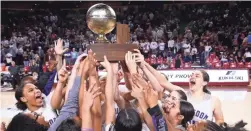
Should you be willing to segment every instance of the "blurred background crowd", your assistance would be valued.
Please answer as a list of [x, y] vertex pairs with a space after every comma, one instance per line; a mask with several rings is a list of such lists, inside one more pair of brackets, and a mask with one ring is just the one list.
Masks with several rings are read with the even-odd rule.
[[[147, 62], [151, 64], [154, 68], [161, 70], [166, 69], [189, 68], [197, 67], [204, 68], [236, 68], [251, 67], [251, 48], [247, 45], [251, 44], [251, 11], [247, 4], [243, 2], [210, 2], [206, 4], [197, 2], [185, 3], [174, 2], [169, 4], [145, 2], [140, 4], [131, 2], [122, 2], [122, 5], [111, 5], [115, 10], [117, 17], [117, 22], [129, 25], [131, 37], [129, 43], [138, 45]], [[49, 49], [54, 47], [55, 42], [58, 38], [62, 38], [64, 42], [64, 47], [69, 49], [66, 55], [73, 60], [83, 53], [87, 53], [87, 46], [95, 43], [95, 34], [90, 31], [86, 25], [85, 16], [88, 8], [80, 8], [81, 2], [76, 2], [72, 5], [76, 8], [67, 9], [63, 9], [64, 4], [54, 8], [48, 8], [51, 6], [56, 6], [55, 3], [45, 2], [38, 2], [33, 4], [31, 9], [10, 9], [11, 3], [3, 4], [1, 30], [1, 60], [2, 66], [10, 66], [9, 71], [16, 76], [20, 69], [38, 73], [43, 70], [43, 66], [48, 65], [49, 60], [53, 58], [53, 51]], [[107, 38], [113, 43], [116, 43], [116, 28], [111, 33], [107, 34]]]

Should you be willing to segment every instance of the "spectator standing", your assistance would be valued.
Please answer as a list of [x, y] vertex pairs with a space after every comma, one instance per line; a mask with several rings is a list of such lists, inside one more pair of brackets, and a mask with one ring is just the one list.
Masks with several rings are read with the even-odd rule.
[[177, 54], [175, 60], [175, 67], [176, 69], [181, 68], [183, 62], [182, 59], [182, 55], [181, 54]]
[[65, 39], [67, 40], [64, 40], [64, 48], [69, 48], [70, 44], [69, 39]]
[[174, 48], [174, 45], [175, 41], [171, 38], [172, 39], [168, 40], [168, 48], [171, 49], [172, 52]]
[[231, 53], [228, 58], [229, 62], [236, 62], [235, 58], [233, 53]]
[[150, 45], [150, 47], [152, 54], [153, 54], [157, 55], [158, 51], [158, 43], [157, 42], [153, 40]]
[[204, 65], [205, 63], [205, 58], [204, 54], [205, 48], [203, 43], [201, 41], [200, 43], [199, 50], [200, 64], [200, 65]]
[[184, 42], [182, 48], [183, 46], [184, 52], [184, 54], [189, 55], [190, 55], [191, 47], [191, 46], [188, 42]]
[[146, 39], [144, 43], [143, 50], [144, 57], [148, 57], [148, 54], [150, 50], [150, 42]]
[[193, 63], [197, 62], [196, 61], [196, 58], [198, 53], [197, 48], [196, 49], [195, 45], [193, 45], [191, 50], [192, 62]]
[[156, 33], [157, 33], [157, 39], [163, 39], [163, 37], [164, 33], [163, 28], [159, 27]]
[[213, 48], [209, 45], [208, 41], [205, 47], [205, 59], [207, 59], [208, 55], [209, 57], [210, 52], [212, 49]]
[[73, 48], [71, 53], [72, 63], [75, 63], [75, 59], [76, 60], [78, 56], [78, 51], [77, 53], [75, 48]]
[[246, 62], [242, 60], [245, 60], [242, 58], [244, 58], [241, 52], [242, 51], [238, 51], [237, 55], [235, 57], [236, 62], [239, 62], [237, 63], [242, 62]]
[[247, 37], [247, 44], [250, 45], [251, 45], [251, 33], [250, 31]]
[[84, 53], [82, 48], [79, 48], [78, 55], [79, 56]]
[[15, 89], [17, 84], [18, 84], [18, 81], [20, 81], [19, 78], [19, 74], [18, 76], [19, 71], [19, 67], [17, 66], [16, 65], [14, 61], [13, 62], [12, 60], [11, 65], [8, 69], [11, 75], [12, 81], [11, 83], [13, 87], [13, 89]]
[[[223, 63], [228, 62], [228, 57], [226, 52], [224, 52], [221, 54], [221, 59], [219, 60]], [[250, 55], [250, 57], [251, 57], [251, 56]]]
[[245, 62], [251, 62], [251, 52], [249, 48], [246, 48], [244, 56], [245, 58]]
[[163, 58], [163, 54], [165, 49], [165, 44], [163, 40], [161, 40], [159, 44], [159, 56], [160, 54]]
[[23, 56], [24, 60], [23, 63], [25, 67], [29, 66], [29, 58], [27, 52], [24, 52]]
[[155, 41], [157, 40], [157, 29], [155, 27], [152, 31], [152, 40]]

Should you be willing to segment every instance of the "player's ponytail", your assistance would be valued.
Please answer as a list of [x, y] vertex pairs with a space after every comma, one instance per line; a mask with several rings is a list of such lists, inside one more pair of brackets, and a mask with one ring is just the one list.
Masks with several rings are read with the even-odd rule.
[[[202, 70], [201, 71], [203, 77], [203, 81], [206, 81], [208, 83], [210, 79], [208, 73], [206, 71]], [[203, 88], [203, 92], [208, 93], [206, 94], [211, 94], [211, 92], [207, 89], [207, 85], [206, 84]]]

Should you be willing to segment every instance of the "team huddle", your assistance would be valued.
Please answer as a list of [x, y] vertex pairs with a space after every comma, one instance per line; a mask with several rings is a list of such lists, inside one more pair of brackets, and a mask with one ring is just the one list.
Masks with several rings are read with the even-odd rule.
[[[48, 70], [52, 73], [43, 90], [36, 86], [36, 82], [33, 78], [28, 76], [22, 79], [20, 86], [15, 90], [15, 97], [17, 101], [16, 106], [21, 112], [15, 115], [6, 128], [3, 122], [1, 130], [8, 131], [104, 131], [246, 131], [243, 127], [247, 124], [242, 121], [238, 122], [235, 126], [231, 127], [225, 123], [221, 107], [221, 102], [216, 96], [212, 96], [210, 92], [206, 87], [210, 79], [206, 71], [202, 70], [195, 70], [189, 79], [189, 89], [186, 91], [182, 88], [169, 82], [167, 77], [159, 72], [146, 62], [144, 61], [144, 57], [137, 48], [132, 52], [127, 52], [124, 61], [116, 62], [109, 62], [105, 55], [103, 62], [98, 62], [95, 58], [95, 53], [90, 50], [85, 54], [78, 56], [71, 70], [67, 69], [65, 60], [63, 59], [63, 55], [66, 51], [63, 47], [63, 41], [59, 38], [54, 48], [55, 60], [49, 64]], [[107, 73], [103, 76], [99, 76], [97, 66], [102, 66]], [[126, 90], [121, 90], [119, 83], [124, 78]]]

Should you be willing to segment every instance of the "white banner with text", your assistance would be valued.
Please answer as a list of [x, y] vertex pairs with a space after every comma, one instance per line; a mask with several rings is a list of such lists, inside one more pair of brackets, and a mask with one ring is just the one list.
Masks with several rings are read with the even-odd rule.
[[[221, 70], [204, 70], [209, 74], [210, 80], [209, 84], [210, 83], [245, 83], [249, 82], [249, 71], [245, 69], [238, 69], [234, 70], [228, 69], [223, 69]], [[184, 83], [189, 82], [189, 79], [192, 74], [195, 70], [161, 70], [158, 72], [160, 72], [166, 75], [168, 78], [170, 82], [180, 83]], [[106, 75], [106, 72], [99, 72], [99, 75], [102, 76]], [[120, 81], [123, 83], [124, 81], [125, 80]]]

